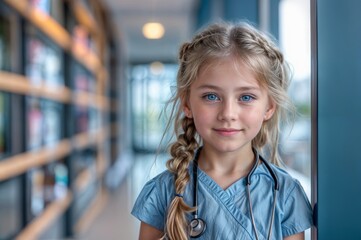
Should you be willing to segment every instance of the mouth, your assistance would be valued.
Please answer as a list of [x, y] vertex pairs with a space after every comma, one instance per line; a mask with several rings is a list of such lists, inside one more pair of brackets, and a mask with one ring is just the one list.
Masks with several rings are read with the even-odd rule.
[[228, 128], [215, 128], [214, 131], [220, 135], [225, 136], [231, 136], [236, 134], [240, 132], [241, 131], [240, 129]]

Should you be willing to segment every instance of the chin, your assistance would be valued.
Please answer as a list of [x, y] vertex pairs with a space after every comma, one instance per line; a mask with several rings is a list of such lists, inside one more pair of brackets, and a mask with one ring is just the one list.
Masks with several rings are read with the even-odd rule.
[[243, 145], [231, 145], [225, 146], [217, 145], [219, 146], [214, 146], [214, 149], [219, 152], [222, 153], [230, 153], [238, 151], [244, 148], [245, 147], [247, 146]]

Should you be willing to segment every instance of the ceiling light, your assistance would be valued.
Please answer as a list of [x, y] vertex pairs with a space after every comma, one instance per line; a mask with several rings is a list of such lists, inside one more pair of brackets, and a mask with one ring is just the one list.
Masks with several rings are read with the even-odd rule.
[[165, 31], [163, 26], [161, 23], [155, 22], [147, 22], [143, 27], [142, 31], [144, 36], [149, 39], [159, 39], [163, 37]]
[[150, 70], [153, 75], [158, 75], [162, 74], [163, 70], [164, 70], [164, 66], [161, 62], [155, 61], [156, 62], [152, 62], [150, 65]]

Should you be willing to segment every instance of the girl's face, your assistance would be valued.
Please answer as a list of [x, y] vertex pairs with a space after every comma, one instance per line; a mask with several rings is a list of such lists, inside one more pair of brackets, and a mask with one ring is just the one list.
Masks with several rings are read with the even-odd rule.
[[256, 79], [255, 74], [242, 63], [237, 62], [231, 56], [216, 63], [201, 69], [198, 77], [191, 86], [189, 99], [185, 100], [184, 109], [185, 115], [193, 119], [198, 133], [202, 138], [205, 149], [210, 148], [217, 152], [230, 152], [239, 151], [251, 148], [251, 141], [257, 135], [261, 128], [263, 122], [271, 118], [275, 110], [275, 104], [270, 99], [265, 88], [261, 87]]

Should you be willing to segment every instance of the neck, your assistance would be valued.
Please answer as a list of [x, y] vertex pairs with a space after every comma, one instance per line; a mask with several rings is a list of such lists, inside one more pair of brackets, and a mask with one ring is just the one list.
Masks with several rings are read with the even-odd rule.
[[216, 175], [220, 177], [224, 177], [231, 176], [240, 178], [248, 174], [248, 172], [252, 169], [255, 159], [255, 157], [251, 147], [242, 149], [242, 150], [231, 152], [218, 152], [208, 148], [204, 147], [201, 152], [199, 158], [199, 167], [209, 175]]

